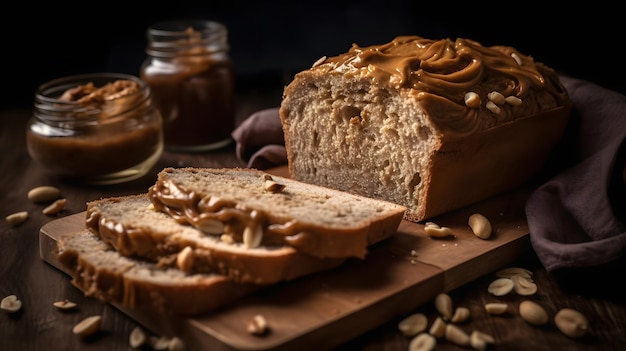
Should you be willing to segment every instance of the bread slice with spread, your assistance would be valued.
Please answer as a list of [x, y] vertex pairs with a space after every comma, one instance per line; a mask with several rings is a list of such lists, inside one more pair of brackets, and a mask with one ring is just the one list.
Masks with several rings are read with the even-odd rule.
[[114, 303], [130, 309], [173, 315], [197, 315], [218, 309], [263, 287], [262, 285], [235, 282], [225, 276], [212, 273], [189, 274], [176, 268], [166, 268], [150, 262], [122, 255], [89, 230], [61, 236], [57, 242], [57, 257], [64, 271], [72, 277], [72, 283], [87, 295], [109, 303]]
[[160, 172], [157, 181], [147, 194], [132, 195], [94, 200], [87, 204], [86, 226], [123, 256], [146, 259], [163, 267], [175, 267], [187, 273], [219, 273], [234, 281], [270, 284], [337, 267], [349, 258], [364, 258], [369, 245], [379, 242], [395, 233], [404, 214], [404, 207], [394, 204], [293, 181], [251, 169], [233, 169], [167, 168]]

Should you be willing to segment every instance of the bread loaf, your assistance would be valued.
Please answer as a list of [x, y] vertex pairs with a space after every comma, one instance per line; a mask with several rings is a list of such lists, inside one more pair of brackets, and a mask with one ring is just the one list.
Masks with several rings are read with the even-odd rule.
[[511, 47], [503, 46], [484, 47], [480, 43], [467, 39], [431, 40], [416, 36], [401, 36], [385, 44], [362, 47], [355, 45], [343, 54], [318, 60], [311, 68], [298, 73], [285, 89], [279, 115], [284, 131], [290, 177], [299, 181], [330, 187], [366, 196], [390, 201], [407, 207], [406, 220], [419, 221], [467, 205], [524, 184], [541, 169], [549, 154], [561, 138], [569, 117], [570, 105], [568, 94], [552, 69]]
[[227, 276], [233, 281], [261, 284], [269, 284], [292, 279], [308, 274], [336, 267], [345, 260], [341, 258], [319, 258], [300, 252], [291, 246], [270, 244], [247, 248], [243, 243], [227, 241], [220, 235], [209, 235], [189, 225], [180, 223], [166, 213], [155, 210], [146, 194], [98, 199], [87, 203], [86, 226], [120, 254], [127, 257], [138, 257], [156, 263], [161, 267], [177, 268], [186, 273], [215, 273]]
[[87, 295], [105, 302], [116, 303], [127, 308], [171, 315], [195, 315], [213, 311], [261, 288], [261, 285], [236, 283], [222, 275], [214, 274], [189, 274], [174, 268], [164, 268], [152, 263], [121, 255], [94, 234], [86, 230], [82, 232], [67, 234], [57, 240], [57, 257], [64, 271], [72, 277], [72, 283]]
[[226, 234], [236, 242], [256, 242], [251, 246], [259, 245], [263, 246], [274, 245], [291, 247], [300, 252], [320, 258], [365, 258], [368, 246], [387, 238], [396, 232], [405, 212], [405, 207], [386, 201], [369, 198], [276, 176], [254, 169], [232, 168], [221, 169], [199, 168], [167, 168], [159, 172], [155, 185], [149, 189], [148, 194], [156, 209], [166, 213], [180, 222], [187, 223], [209, 234]]

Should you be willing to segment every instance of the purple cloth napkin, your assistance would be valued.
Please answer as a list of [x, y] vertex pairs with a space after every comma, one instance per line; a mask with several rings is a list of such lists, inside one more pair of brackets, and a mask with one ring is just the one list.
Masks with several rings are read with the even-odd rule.
[[569, 151], [578, 153], [576, 162], [537, 188], [531, 195], [526, 205], [526, 212], [532, 246], [541, 262], [548, 271], [594, 267], [605, 265], [617, 260], [623, 260], [626, 252], [626, 96], [603, 88], [592, 83], [568, 77], [561, 77], [574, 105], [573, 123], [578, 123], [571, 136], [577, 141], [577, 150]]
[[[558, 164], [550, 163], [551, 170], [543, 172], [545, 179], [531, 195], [526, 205], [526, 211], [531, 243], [539, 259], [548, 271], [594, 267], [624, 259], [626, 250], [626, 96], [599, 86], [590, 82], [566, 76], [560, 76], [569, 93], [574, 106], [572, 120], [564, 138], [564, 144], [554, 153]], [[237, 145], [237, 156], [251, 168], [266, 169], [287, 163], [283, 132], [278, 113], [278, 107], [255, 112], [232, 133]]]
[[255, 112], [245, 120], [233, 131], [232, 136], [236, 143], [236, 155], [241, 161], [246, 162], [249, 168], [266, 169], [281, 165], [287, 163], [287, 157], [285, 147], [284, 135], [278, 112], [279, 108], [271, 108]]

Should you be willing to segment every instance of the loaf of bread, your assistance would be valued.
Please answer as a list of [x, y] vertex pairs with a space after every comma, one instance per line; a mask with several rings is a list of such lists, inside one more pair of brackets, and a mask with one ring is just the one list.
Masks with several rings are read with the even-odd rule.
[[57, 257], [64, 271], [72, 277], [72, 284], [82, 290], [86, 296], [93, 297], [105, 302], [115, 303], [127, 308], [171, 315], [196, 315], [213, 311], [261, 288], [261, 285], [241, 283], [237, 283], [219, 274], [189, 274], [174, 268], [164, 268], [142, 260], [121, 255], [89, 230], [65, 235], [57, 240]]
[[148, 194], [156, 210], [166, 213], [180, 222], [187, 223], [207, 234], [224, 235], [249, 247], [278, 245], [291, 247], [300, 252], [320, 258], [365, 258], [369, 246], [391, 236], [396, 232], [406, 210], [404, 206], [381, 200], [361, 196], [296, 181], [283, 177], [273, 176], [258, 170], [246, 168], [211, 169], [207, 168], [167, 168], [159, 172], [155, 185], [149, 189]]
[[127, 257], [138, 257], [155, 263], [161, 267], [177, 268], [186, 273], [217, 273], [229, 277], [232, 281], [262, 284], [270, 284], [299, 277], [308, 274], [336, 267], [345, 260], [341, 258], [319, 258], [301, 252], [290, 246], [270, 244], [247, 248], [244, 243], [235, 241], [222, 235], [209, 235], [187, 224], [182, 224], [164, 212], [155, 210], [146, 194], [98, 199], [87, 203], [86, 226], [120, 254]]
[[400, 36], [385, 44], [361, 47], [355, 44], [346, 53], [320, 59], [310, 68], [298, 73], [285, 89], [280, 108], [280, 116], [284, 131], [290, 177], [296, 180], [334, 188], [407, 206], [406, 220], [419, 221], [475, 202], [522, 185], [540, 170], [551, 151], [562, 137], [570, 114], [569, 97], [554, 70], [511, 47], [503, 46], [484, 47], [478, 42], [467, 39], [431, 40], [416, 36]]

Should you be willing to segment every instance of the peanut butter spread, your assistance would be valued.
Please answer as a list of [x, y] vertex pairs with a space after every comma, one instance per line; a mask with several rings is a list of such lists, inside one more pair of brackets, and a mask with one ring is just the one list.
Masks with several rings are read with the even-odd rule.
[[33, 124], [27, 129], [27, 144], [30, 155], [52, 173], [62, 176], [88, 179], [110, 175], [134, 167], [151, 158], [158, 157], [162, 148], [162, 131], [160, 115], [150, 106], [149, 92], [136, 81], [121, 79], [99, 86], [90, 82], [67, 89], [55, 100], [48, 105], [36, 104], [35, 114], [41, 123]]
[[189, 224], [208, 235], [225, 235], [232, 241], [242, 243], [251, 239], [245, 236], [259, 236], [251, 240], [256, 241], [256, 246], [276, 246], [289, 245], [314, 256], [331, 257], [344, 257], [351, 256], [363, 258], [367, 251], [367, 230], [346, 228], [341, 229], [342, 235], [330, 234], [328, 228], [292, 219], [287, 219], [262, 210], [248, 207], [233, 200], [226, 200], [213, 195], [204, 197], [171, 181], [161, 181], [149, 188], [148, 195], [156, 210], [165, 212], [181, 223]]
[[512, 47], [502, 46], [485, 47], [475, 41], [461, 38], [457, 39], [430, 40], [417, 36], [400, 36], [386, 44], [363, 47], [354, 44], [348, 52], [321, 60], [310, 70], [329, 74], [338, 73], [342, 75], [368, 77], [376, 84], [406, 90], [421, 104], [445, 137], [450, 138], [458, 137], [484, 130], [504, 122], [563, 106], [568, 100], [567, 92], [552, 69], [539, 62], [535, 62], [532, 57], [524, 55]]

